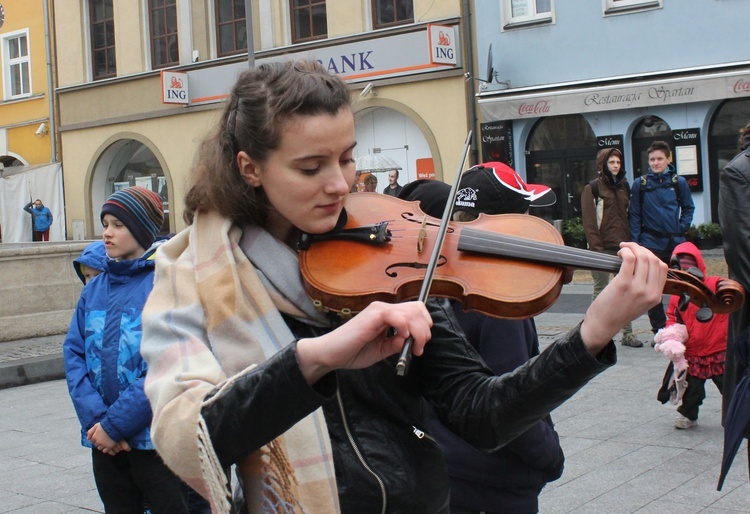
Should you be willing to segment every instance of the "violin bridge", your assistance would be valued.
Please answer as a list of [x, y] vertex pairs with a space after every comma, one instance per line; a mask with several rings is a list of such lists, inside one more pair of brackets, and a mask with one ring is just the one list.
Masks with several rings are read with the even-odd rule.
[[427, 218], [425, 215], [422, 220], [417, 241], [417, 249], [418, 253], [422, 253], [424, 246], [424, 241], [426, 237], [426, 224]]

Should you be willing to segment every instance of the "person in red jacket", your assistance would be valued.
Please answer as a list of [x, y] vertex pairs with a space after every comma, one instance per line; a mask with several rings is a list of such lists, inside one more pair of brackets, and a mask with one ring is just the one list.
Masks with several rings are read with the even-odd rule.
[[[672, 325], [681, 324], [685, 326], [687, 334], [686, 341], [681, 341], [685, 347], [684, 356], [688, 363], [687, 374], [687, 387], [682, 397], [681, 405], [677, 408], [678, 416], [675, 422], [675, 428], [688, 429], [697, 425], [699, 408], [705, 398], [705, 381], [710, 378], [721, 392], [723, 391], [723, 380], [727, 344], [728, 314], [714, 314], [709, 322], [699, 322], [696, 317], [699, 307], [691, 302], [684, 311], [679, 310], [679, 296], [672, 296], [668, 305], [667, 318], [667, 326], [664, 330], [669, 330]], [[685, 242], [677, 245], [672, 254], [672, 262], [679, 265], [682, 270], [691, 271], [698, 276], [702, 275], [702, 279], [708, 288], [715, 292], [718, 284], [722, 279], [718, 276], [707, 276], [704, 259], [700, 251], [693, 243]]]

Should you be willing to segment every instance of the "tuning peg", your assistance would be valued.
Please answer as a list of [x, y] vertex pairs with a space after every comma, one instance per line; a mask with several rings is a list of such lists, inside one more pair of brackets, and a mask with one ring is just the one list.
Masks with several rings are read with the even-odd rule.
[[696, 313], [696, 318], [700, 323], [705, 323], [711, 320], [713, 316], [713, 311], [704, 304]]
[[685, 271], [689, 273], [699, 279], [702, 280], [704, 279], [704, 275], [702, 271], [696, 267], [691, 267]]
[[687, 293], [683, 292], [679, 297], [678, 308], [679, 311], [685, 311], [688, 306], [690, 302], [690, 298]]
[[671, 269], [675, 269], [680, 270], [681, 268], [679, 260], [676, 255], [672, 255], [671, 259], [669, 264]]

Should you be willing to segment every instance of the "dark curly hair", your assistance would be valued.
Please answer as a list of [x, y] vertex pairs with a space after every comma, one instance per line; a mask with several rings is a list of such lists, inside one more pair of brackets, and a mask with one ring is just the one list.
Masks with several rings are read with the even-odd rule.
[[268, 202], [261, 188], [256, 189], [247, 184], [240, 174], [237, 163], [237, 154], [243, 150], [255, 161], [263, 163], [280, 144], [284, 122], [295, 116], [308, 116], [320, 114], [336, 115], [342, 108], [351, 108], [351, 97], [347, 85], [339, 78], [330, 74], [318, 62], [300, 60], [262, 64], [242, 73], [231, 90], [218, 125], [201, 144], [191, 174], [192, 183], [186, 195], [184, 219], [190, 224], [198, 210], [214, 211], [239, 223], [264, 224], [268, 210]]

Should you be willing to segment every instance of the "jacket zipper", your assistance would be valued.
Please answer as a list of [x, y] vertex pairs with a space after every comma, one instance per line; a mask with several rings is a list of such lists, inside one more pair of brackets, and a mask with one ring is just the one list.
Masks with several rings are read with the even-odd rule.
[[365, 461], [353, 437], [349, 428], [339, 388], [337, 388], [336, 395], [341, 416], [346, 435], [358, 459], [367, 472], [371, 474], [377, 481], [381, 490], [382, 502], [382, 508], [381, 513], [386, 514], [386, 505], [387, 499], [385, 486], [382, 480]]
[[414, 426], [412, 426], [413, 430], [413, 432], [417, 437], [419, 439], [426, 439], [437, 445], [437, 441], [431, 436], [430, 435]]

